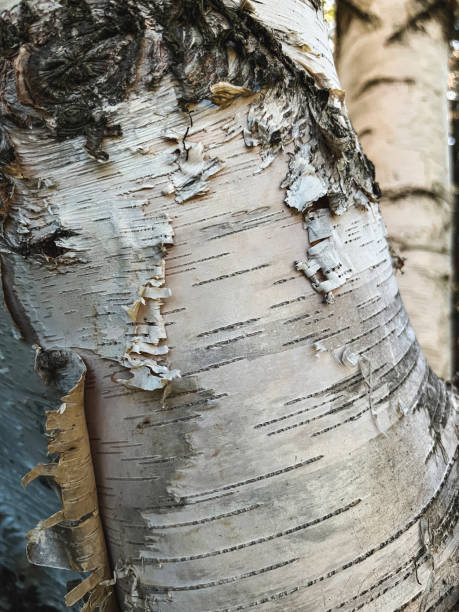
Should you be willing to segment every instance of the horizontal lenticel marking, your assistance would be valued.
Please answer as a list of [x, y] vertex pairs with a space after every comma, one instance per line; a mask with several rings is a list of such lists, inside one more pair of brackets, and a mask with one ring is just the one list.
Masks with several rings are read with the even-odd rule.
[[249, 269], [239, 270], [232, 273], [222, 275], [218, 277], [201, 281], [193, 284], [192, 287], [200, 286], [214, 282], [215, 282], [238, 276], [247, 273], [259, 270], [265, 268], [270, 267], [271, 263], [265, 263], [267, 264], [262, 264]]

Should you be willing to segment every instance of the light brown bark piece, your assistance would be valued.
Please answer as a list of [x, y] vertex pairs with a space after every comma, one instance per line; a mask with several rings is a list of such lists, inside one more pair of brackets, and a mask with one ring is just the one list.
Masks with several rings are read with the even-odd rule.
[[98, 504], [97, 493], [84, 407], [84, 385], [86, 368], [80, 357], [68, 351], [56, 350], [43, 351], [37, 348], [36, 369], [48, 383], [57, 378], [61, 385], [70, 384], [62, 399], [62, 403], [58, 410], [47, 412], [46, 428], [49, 433], [48, 454], [58, 456], [57, 461], [46, 464], [39, 464], [23, 477], [22, 482], [25, 487], [38, 476], [52, 477], [60, 489], [62, 510], [42, 521], [28, 533], [27, 555], [31, 563], [83, 572], [92, 572], [89, 576], [67, 594], [65, 599], [67, 606], [72, 606], [89, 593], [90, 597], [83, 609], [89, 612], [96, 609], [115, 610], [113, 587], [101, 584], [111, 578]]

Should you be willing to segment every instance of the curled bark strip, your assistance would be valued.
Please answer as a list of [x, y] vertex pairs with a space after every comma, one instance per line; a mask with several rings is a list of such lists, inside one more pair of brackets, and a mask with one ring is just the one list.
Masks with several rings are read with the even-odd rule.
[[252, 90], [246, 87], [239, 86], [223, 81], [210, 86], [211, 94], [211, 99], [213, 103], [222, 107], [225, 107], [232, 103], [234, 99], [240, 96], [247, 97], [254, 93]]
[[102, 525], [99, 513], [95, 479], [84, 409], [84, 385], [86, 368], [80, 357], [74, 352], [62, 350], [43, 350], [38, 347], [35, 365], [36, 370], [47, 384], [55, 384], [60, 391], [65, 389], [59, 410], [46, 412], [46, 429], [51, 432], [48, 444], [48, 454], [58, 456], [57, 461], [46, 464], [39, 464], [23, 477], [22, 482], [25, 487], [38, 476], [48, 476], [53, 478], [60, 489], [62, 509], [40, 523], [28, 533], [27, 555], [31, 564], [92, 573], [66, 594], [65, 601], [68, 607], [90, 594], [82, 609], [88, 612], [98, 609], [109, 610], [114, 604], [114, 595], [112, 585], [107, 583], [111, 579]]
[[[131, 388], [152, 391], [163, 388], [172, 380], [181, 376], [179, 371], [170, 369], [164, 360], [170, 350], [164, 342], [168, 339], [161, 311], [163, 300], [171, 296], [171, 290], [165, 286], [165, 261], [163, 260], [153, 270], [152, 278], [146, 281], [139, 289], [139, 298], [129, 307], [125, 307], [126, 313], [134, 323], [134, 335], [130, 337], [122, 362], [125, 367], [129, 368], [132, 377], [128, 379], [116, 378], [113, 379]], [[170, 236], [172, 236], [172, 229], [170, 228]]]

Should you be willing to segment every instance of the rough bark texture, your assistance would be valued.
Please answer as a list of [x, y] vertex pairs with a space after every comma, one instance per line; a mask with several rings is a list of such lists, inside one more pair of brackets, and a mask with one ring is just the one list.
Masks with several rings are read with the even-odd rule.
[[446, 0], [439, 2], [412, 0], [340, 0], [337, 4], [337, 66], [344, 89], [351, 119], [364, 149], [375, 164], [377, 178], [382, 190], [382, 212], [389, 234], [389, 239], [399, 257], [405, 258], [399, 283], [400, 291], [416, 333], [427, 359], [437, 374], [447, 379], [452, 376], [452, 323], [451, 306], [452, 260], [451, 256], [452, 202], [448, 153], [448, 75], [449, 35], [453, 22], [453, 3]]
[[401, 302], [379, 211], [372, 164], [365, 158], [347, 117], [329, 49], [326, 27], [316, 6], [300, 1], [212, 2], [38, 2], [3, 15], [3, 163], [4, 181], [3, 285], [6, 302], [26, 339], [48, 350], [75, 350], [87, 367], [85, 400], [102, 517], [121, 610], [193, 612], [247, 610], [409, 610], [450, 608], [457, 599], [457, 486], [454, 394], [427, 367]]
[[34, 350], [19, 340], [13, 330], [10, 318], [2, 307], [0, 311], [0, 335], [2, 339], [0, 358], [0, 405], [2, 424], [1, 432], [0, 507], [0, 578], [1, 582], [0, 607], [1, 612], [56, 612], [63, 609], [66, 581], [79, 576], [60, 571], [30, 565], [26, 559], [25, 550], [26, 533], [45, 515], [50, 515], [58, 509], [59, 501], [56, 492], [42, 478], [33, 484], [29, 494], [25, 495], [20, 478], [45, 456], [45, 450], [41, 422], [45, 409], [52, 409], [57, 398], [51, 387], [45, 387], [34, 373]]
[[66, 594], [65, 601], [68, 606], [74, 605], [90, 592], [89, 598], [81, 610], [94, 610], [105, 606], [105, 602], [113, 598], [113, 589], [110, 583], [111, 575], [99, 511], [95, 479], [84, 406], [84, 393], [86, 369], [83, 361], [75, 352], [61, 349], [43, 350], [38, 348], [34, 367], [47, 384], [54, 383], [64, 393], [58, 410], [46, 412], [46, 430], [50, 431], [47, 454], [58, 458], [53, 461], [36, 465], [21, 479], [24, 486], [40, 477], [51, 477], [60, 490], [62, 508], [43, 521], [27, 534], [27, 556], [31, 563], [82, 572], [90, 572], [89, 576]]

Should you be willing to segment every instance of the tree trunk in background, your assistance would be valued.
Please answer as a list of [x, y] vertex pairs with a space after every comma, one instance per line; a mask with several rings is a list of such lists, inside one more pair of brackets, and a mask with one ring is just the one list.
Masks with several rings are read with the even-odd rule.
[[[33, 531], [28, 550], [32, 560], [93, 572], [68, 598], [69, 602], [89, 592], [88, 611], [110, 596], [107, 559], [98, 519], [100, 510], [120, 610], [168, 612], [275, 611], [449, 609], [457, 599], [457, 485], [454, 393], [427, 367], [401, 302], [379, 212], [372, 165], [363, 154], [345, 112], [320, 10], [301, 0], [234, 2], [65, 1], [59, 5], [39, 0], [3, 16], [3, 110], [2, 171], [5, 214], [2, 269], [5, 300], [27, 342], [39, 345], [36, 368], [47, 383], [58, 383], [63, 404], [47, 418], [50, 452], [57, 453], [60, 463], [31, 470], [24, 482], [38, 475], [52, 475], [62, 488], [63, 511]], [[83, 391], [100, 505], [95, 504], [92, 474], [88, 467], [86, 426], [81, 422]]]
[[398, 254], [406, 258], [399, 284], [401, 294], [418, 338], [428, 361], [438, 375], [447, 379], [451, 377], [452, 349], [451, 293], [452, 271], [451, 243], [452, 231], [452, 211], [448, 143], [448, 30], [453, 24], [452, 3], [409, 0], [337, 0], [336, 55], [337, 67], [345, 92], [350, 116], [363, 148], [376, 167], [376, 177], [382, 189], [382, 212], [389, 234], [389, 239]]
[[455, 40], [453, 43], [454, 49], [451, 55], [450, 62], [450, 90], [455, 92], [455, 99], [451, 101], [450, 111], [451, 113], [451, 123], [453, 142], [451, 147], [452, 151], [454, 218], [454, 242], [453, 240], [454, 270], [455, 274], [454, 279], [453, 309], [454, 315], [454, 365], [455, 379], [457, 382], [459, 375], [459, 41]]

